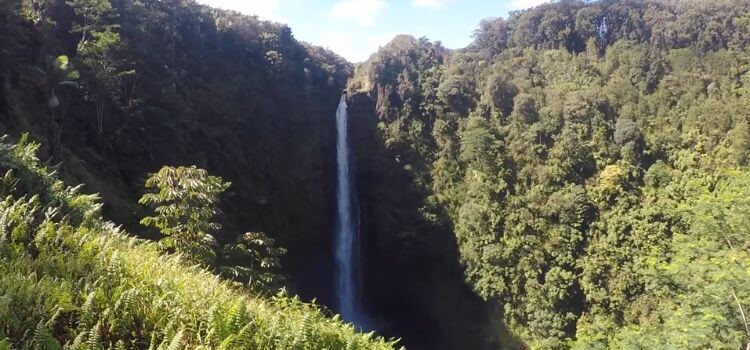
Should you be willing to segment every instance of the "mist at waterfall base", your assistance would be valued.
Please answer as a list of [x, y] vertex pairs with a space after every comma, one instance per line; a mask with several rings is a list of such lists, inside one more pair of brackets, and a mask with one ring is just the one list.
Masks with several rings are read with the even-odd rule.
[[337, 211], [335, 242], [335, 258], [336, 270], [335, 287], [337, 306], [343, 320], [350, 322], [361, 328], [368, 328], [367, 321], [362, 309], [360, 296], [361, 276], [360, 248], [359, 233], [357, 222], [356, 208], [353, 202], [351, 190], [350, 153], [348, 141], [348, 123], [346, 95], [342, 94], [336, 114], [336, 133], [337, 187], [336, 191]]

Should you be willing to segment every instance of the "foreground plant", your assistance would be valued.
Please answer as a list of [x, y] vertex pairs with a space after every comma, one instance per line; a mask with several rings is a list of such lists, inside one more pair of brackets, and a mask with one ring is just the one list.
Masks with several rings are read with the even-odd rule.
[[345, 349], [390, 349], [395, 345], [371, 334], [358, 334], [352, 326], [324, 317], [318, 307], [281, 294], [267, 299], [244, 293], [199, 267], [185, 265], [183, 257], [161, 254], [156, 244], [131, 237], [101, 217], [97, 195], [80, 195], [80, 187], [66, 187], [52, 172], [40, 165], [35, 155], [38, 145], [24, 141], [17, 145], [1, 140], [0, 145], [0, 193], [4, 199], [0, 203], [0, 340], [0, 349], [16, 348], [33, 349]]

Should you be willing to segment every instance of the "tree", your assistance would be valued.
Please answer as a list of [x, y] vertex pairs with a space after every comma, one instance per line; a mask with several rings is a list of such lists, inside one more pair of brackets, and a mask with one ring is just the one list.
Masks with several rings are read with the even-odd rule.
[[153, 191], [144, 195], [138, 202], [144, 205], [154, 206], [156, 215], [144, 218], [140, 221], [144, 225], [156, 228], [165, 236], [160, 242], [164, 248], [184, 255], [188, 261], [206, 266], [212, 266], [216, 257], [214, 249], [216, 243], [211, 233], [222, 228], [221, 225], [213, 221], [216, 215], [221, 213], [217, 206], [220, 195], [231, 185], [218, 177], [209, 175], [207, 171], [194, 167], [176, 167], [165, 166], [156, 173], [150, 175], [147, 180], [145, 186]]
[[121, 94], [122, 87], [127, 77], [131, 76], [136, 72], [133, 70], [125, 70], [125, 61], [116, 58], [115, 51], [119, 49], [121, 42], [119, 34], [114, 32], [109, 28], [104, 31], [100, 32], [94, 32], [91, 34], [94, 39], [87, 42], [83, 45], [79, 47], [79, 53], [82, 60], [85, 64], [92, 79], [91, 85], [96, 88], [89, 90], [90, 96], [96, 104], [97, 128], [99, 135], [102, 135], [104, 131], [103, 121], [106, 113], [107, 102], [116, 98]]
[[280, 259], [287, 251], [283, 248], [277, 247], [274, 240], [261, 232], [248, 232], [239, 237], [235, 244], [228, 244], [223, 247], [218, 258], [219, 272], [223, 277], [235, 280], [255, 291], [263, 291], [280, 287], [283, 279], [279, 272], [281, 267]]
[[[750, 242], [747, 238], [747, 223], [750, 218], [750, 202], [748, 198], [750, 174], [746, 171], [720, 171], [719, 180], [709, 186], [704, 183], [692, 181], [682, 191], [694, 194], [682, 204], [684, 226], [674, 223], [666, 225], [655, 222], [644, 225], [630, 224], [634, 231], [618, 239], [612, 239], [607, 252], [599, 251], [598, 258], [612, 261], [610, 268], [604, 263], [587, 262], [585, 275], [592, 271], [605, 272], [611, 276], [609, 285], [596, 287], [596, 292], [587, 294], [603, 298], [606, 302], [592, 298], [590, 302], [610, 308], [601, 315], [625, 314], [607, 321], [603, 318], [579, 322], [577, 348], [634, 348], [745, 349], [750, 346], [750, 327], [747, 320], [750, 284], [746, 269], [750, 262]], [[616, 328], [616, 331], [602, 329], [601, 324], [608, 324], [612, 320], [625, 321], [626, 326]], [[673, 234], [659, 235], [653, 231], [658, 225], [668, 229], [677, 228]], [[629, 295], [624, 287], [640, 289], [638, 293]], [[584, 280], [602, 282], [601, 276]], [[608, 224], [619, 231], [617, 222]], [[651, 215], [650, 220], [658, 219], [663, 213], [658, 216]], [[630, 250], [640, 245], [639, 251]]]
[[738, 165], [747, 165], [748, 153], [750, 150], [750, 124], [745, 120], [740, 120], [730, 132], [732, 156]]
[[19, 0], [5, 0], [0, 3], [0, 68], [0, 96], [0, 106], [5, 105], [5, 97], [8, 93], [9, 87], [9, 78], [11, 66], [11, 52], [17, 47], [18, 37], [11, 31], [15, 26], [14, 22], [18, 19], [18, 15], [20, 4]]
[[438, 96], [442, 101], [459, 114], [466, 114], [472, 108], [474, 103], [473, 99], [474, 95], [474, 90], [470, 81], [467, 77], [463, 76], [453, 75], [445, 79], [438, 88]]
[[625, 118], [618, 118], [615, 125], [614, 140], [617, 145], [622, 147], [621, 152], [623, 158], [635, 161], [643, 151], [643, 138], [637, 124], [634, 120]]
[[92, 34], [99, 33], [116, 28], [116, 25], [110, 24], [111, 20], [117, 17], [117, 15], [109, 0], [73, 0], [66, 3], [73, 8], [75, 15], [79, 17], [78, 22], [74, 24], [71, 31], [82, 34], [79, 42], [78, 49], [80, 50], [88, 41], [97, 39]]
[[114, 31], [119, 26], [109, 23], [118, 15], [108, 0], [74, 0], [68, 2], [78, 17], [78, 22], [73, 25], [71, 32], [82, 34], [77, 49], [80, 59], [85, 65], [87, 74], [90, 81], [88, 92], [89, 97], [93, 100], [96, 106], [97, 128], [99, 135], [103, 135], [104, 129], [103, 122], [106, 112], [108, 100], [115, 100], [120, 93], [127, 77], [134, 75], [135, 71], [126, 68], [128, 64], [118, 56], [122, 43], [120, 35]]
[[[56, 149], [61, 141], [62, 131], [62, 125], [58, 118], [57, 109], [61, 102], [56, 92], [58, 88], [67, 87], [79, 88], [79, 84], [75, 81], [79, 79], [80, 75], [70, 62], [68, 56], [61, 55], [56, 58], [53, 56], [46, 57], [44, 68], [36, 67], [33, 68], [43, 76], [43, 80], [45, 93], [48, 97], [48, 106], [52, 113], [53, 120], [57, 125], [57, 130], [53, 132], [53, 138], [52, 147]], [[63, 115], [59, 116], [60, 119], [64, 118], [65, 107], [63, 109]]]
[[[55, 0], [26, 0], [20, 1], [21, 5], [21, 13], [24, 19], [34, 24], [37, 28], [41, 29], [42, 35], [46, 35], [52, 32], [55, 26], [55, 22], [52, 15], [55, 4]], [[13, 6], [13, 1], [5, 1], [3, 2]]]
[[59, 100], [55, 93], [55, 89], [60, 86], [70, 86], [75, 87], [79, 86], [75, 82], [80, 76], [79, 72], [70, 64], [69, 59], [66, 55], [61, 55], [56, 58], [49, 56], [47, 60], [47, 66], [45, 71], [44, 71], [50, 91], [50, 97], [48, 103], [49, 107], [52, 109], [56, 108], [59, 104]]

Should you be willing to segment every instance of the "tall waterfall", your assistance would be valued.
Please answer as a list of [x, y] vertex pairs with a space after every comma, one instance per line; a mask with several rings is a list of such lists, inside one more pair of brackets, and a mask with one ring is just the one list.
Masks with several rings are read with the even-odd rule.
[[356, 215], [354, 213], [351, 192], [347, 119], [347, 112], [346, 95], [342, 94], [336, 115], [337, 133], [337, 207], [338, 211], [336, 228], [335, 257], [337, 270], [336, 283], [336, 289], [339, 311], [344, 320], [362, 326], [358, 295], [359, 265], [359, 242], [358, 231], [355, 222]]

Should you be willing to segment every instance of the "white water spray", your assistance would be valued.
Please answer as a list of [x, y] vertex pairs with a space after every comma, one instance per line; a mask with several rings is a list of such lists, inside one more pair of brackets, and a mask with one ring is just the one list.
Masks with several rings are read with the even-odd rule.
[[342, 94], [336, 115], [337, 133], [337, 205], [338, 213], [337, 217], [335, 257], [337, 270], [336, 283], [336, 289], [339, 311], [344, 320], [362, 326], [362, 318], [358, 301], [359, 249], [358, 231], [354, 221], [350, 179], [347, 112], [346, 95]]

